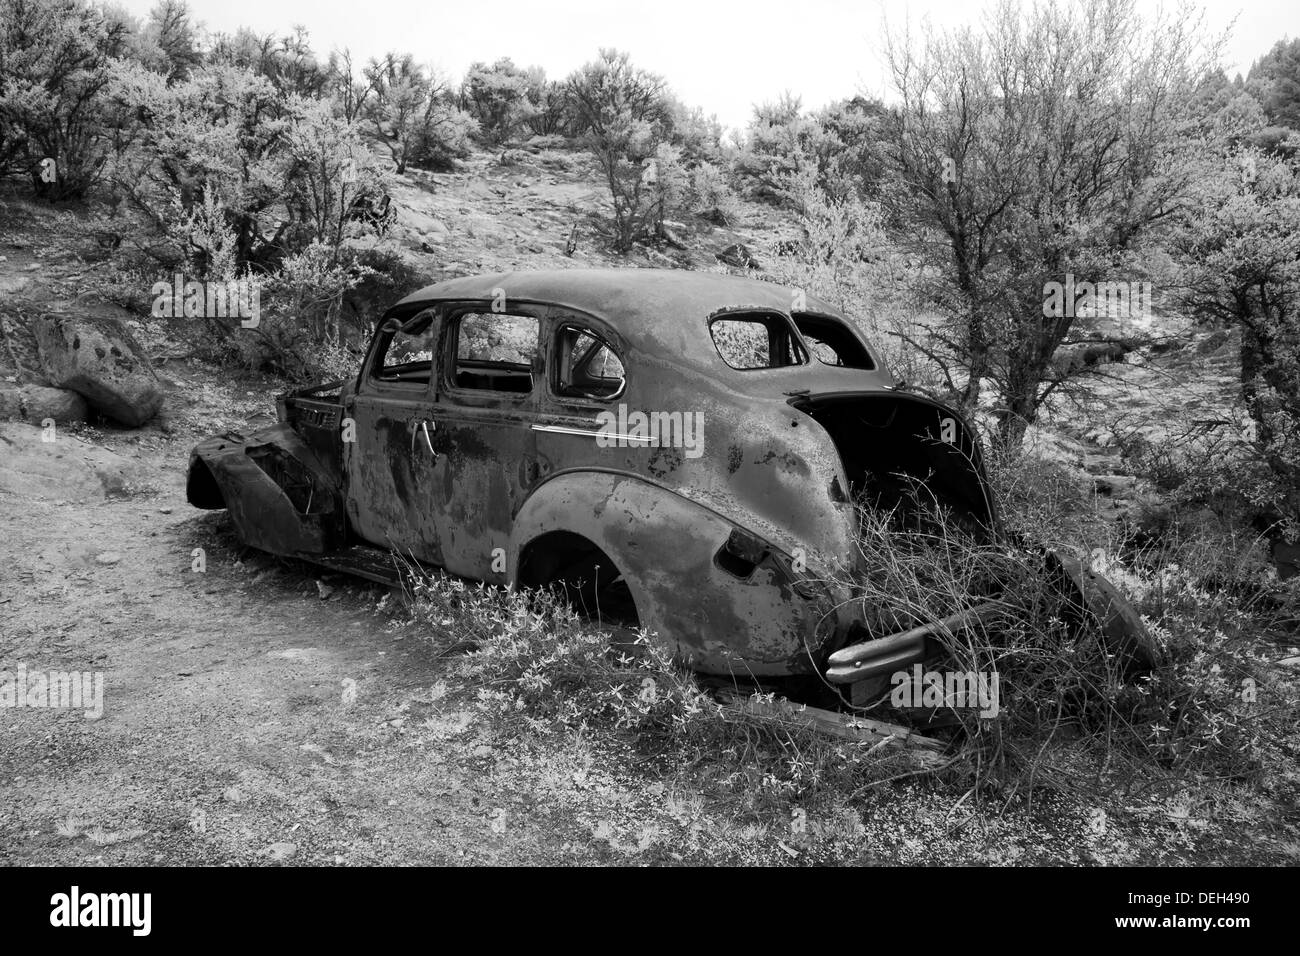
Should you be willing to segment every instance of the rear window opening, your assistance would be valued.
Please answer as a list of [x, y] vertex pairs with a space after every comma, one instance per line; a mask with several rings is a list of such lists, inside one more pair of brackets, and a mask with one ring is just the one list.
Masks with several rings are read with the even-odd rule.
[[719, 354], [729, 367], [742, 371], [784, 367], [807, 364], [807, 357], [797, 336], [784, 316], [777, 313], [755, 312], [751, 313], [730, 313], [714, 319], [709, 326], [712, 339]]
[[813, 313], [794, 313], [792, 317], [801, 336], [815, 359], [827, 365], [854, 369], [873, 370], [877, 365], [869, 352], [849, 327], [839, 320], [832, 317]]
[[616, 397], [623, 392], [625, 381], [625, 369], [617, 351], [596, 333], [584, 327], [566, 324], [560, 327], [556, 336], [553, 389], [557, 395], [606, 401]]
[[848, 498], [859, 506], [894, 514], [902, 528], [921, 531], [936, 509], [944, 512], [970, 532], [984, 538], [992, 526], [992, 511], [978, 461], [978, 447], [960, 419], [945, 410], [921, 401], [894, 396], [857, 397], [805, 401], [797, 406], [816, 420], [830, 435], [838, 451], [849, 483]]

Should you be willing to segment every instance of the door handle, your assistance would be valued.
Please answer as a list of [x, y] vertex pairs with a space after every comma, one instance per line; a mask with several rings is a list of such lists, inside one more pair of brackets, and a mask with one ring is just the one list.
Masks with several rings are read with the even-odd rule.
[[410, 455], [414, 456], [417, 435], [422, 436], [429, 452], [433, 457], [433, 463], [437, 463], [438, 455], [432, 444], [430, 432], [436, 430], [436, 422], [426, 419], [412, 419], [407, 422], [411, 438]]

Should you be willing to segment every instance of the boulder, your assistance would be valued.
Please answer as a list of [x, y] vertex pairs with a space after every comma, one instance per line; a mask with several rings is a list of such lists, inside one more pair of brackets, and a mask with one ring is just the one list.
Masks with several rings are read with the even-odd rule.
[[762, 266], [743, 243], [735, 243], [715, 255], [718, 260], [732, 267], [750, 269], [761, 270]]
[[17, 418], [33, 424], [41, 424], [48, 418], [58, 423], [80, 422], [85, 420], [88, 411], [86, 402], [79, 393], [66, 389], [27, 385], [23, 386], [0, 386], [0, 418]]
[[1095, 475], [1092, 480], [1094, 493], [1101, 496], [1114, 498], [1128, 496], [1136, 487], [1136, 478], [1131, 476], [1112, 474], [1105, 475]]
[[93, 409], [125, 425], [139, 426], [153, 418], [161, 408], [163, 399], [159, 383], [146, 354], [120, 322], [108, 317], [54, 312], [38, 317], [33, 327], [45, 373], [54, 385], [72, 390], [82, 395]]

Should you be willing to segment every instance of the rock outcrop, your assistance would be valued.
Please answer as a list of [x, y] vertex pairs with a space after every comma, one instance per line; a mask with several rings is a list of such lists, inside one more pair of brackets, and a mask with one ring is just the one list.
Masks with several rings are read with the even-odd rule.
[[35, 385], [11, 386], [0, 385], [0, 419], [19, 419], [34, 424], [41, 424], [49, 418], [60, 424], [84, 421], [88, 412], [86, 400], [78, 393], [68, 389], [47, 387]]
[[54, 313], [40, 316], [33, 324], [44, 372], [53, 385], [80, 393], [94, 410], [125, 425], [139, 426], [153, 418], [161, 408], [163, 400], [159, 382], [145, 353], [122, 324], [111, 318], [84, 314]]

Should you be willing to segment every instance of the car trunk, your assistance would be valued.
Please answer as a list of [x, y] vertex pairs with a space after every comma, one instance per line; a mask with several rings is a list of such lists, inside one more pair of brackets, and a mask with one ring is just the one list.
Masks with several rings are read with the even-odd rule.
[[984, 475], [978, 443], [959, 414], [923, 396], [876, 392], [842, 393], [799, 395], [790, 402], [821, 425], [835, 444], [849, 484], [849, 499], [859, 506], [892, 512], [904, 528], [915, 531], [936, 506], [965, 529], [984, 538], [996, 527], [996, 518]]
[[[941, 631], [977, 621], [988, 609], [979, 602], [997, 591], [999, 585], [963, 562], [972, 554], [964, 542], [980, 547], [993, 539], [998, 522], [984, 475], [978, 443], [959, 413], [923, 396], [881, 390], [869, 392], [826, 392], [795, 395], [789, 403], [815, 420], [832, 440], [842, 465], [860, 546], [836, 580], [848, 586], [851, 599], [844, 609], [850, 624], [826, 649], [853, 658], [846, 663], [832, 653], [826, 676], [832, 683], [855, 685], [854, 703], [878, 699], [890, 674], [924, 661], [938, 646], [930, 636], [931, 627]], [[945, 564], [954, 557], [964, 565], [955, 572]]]

